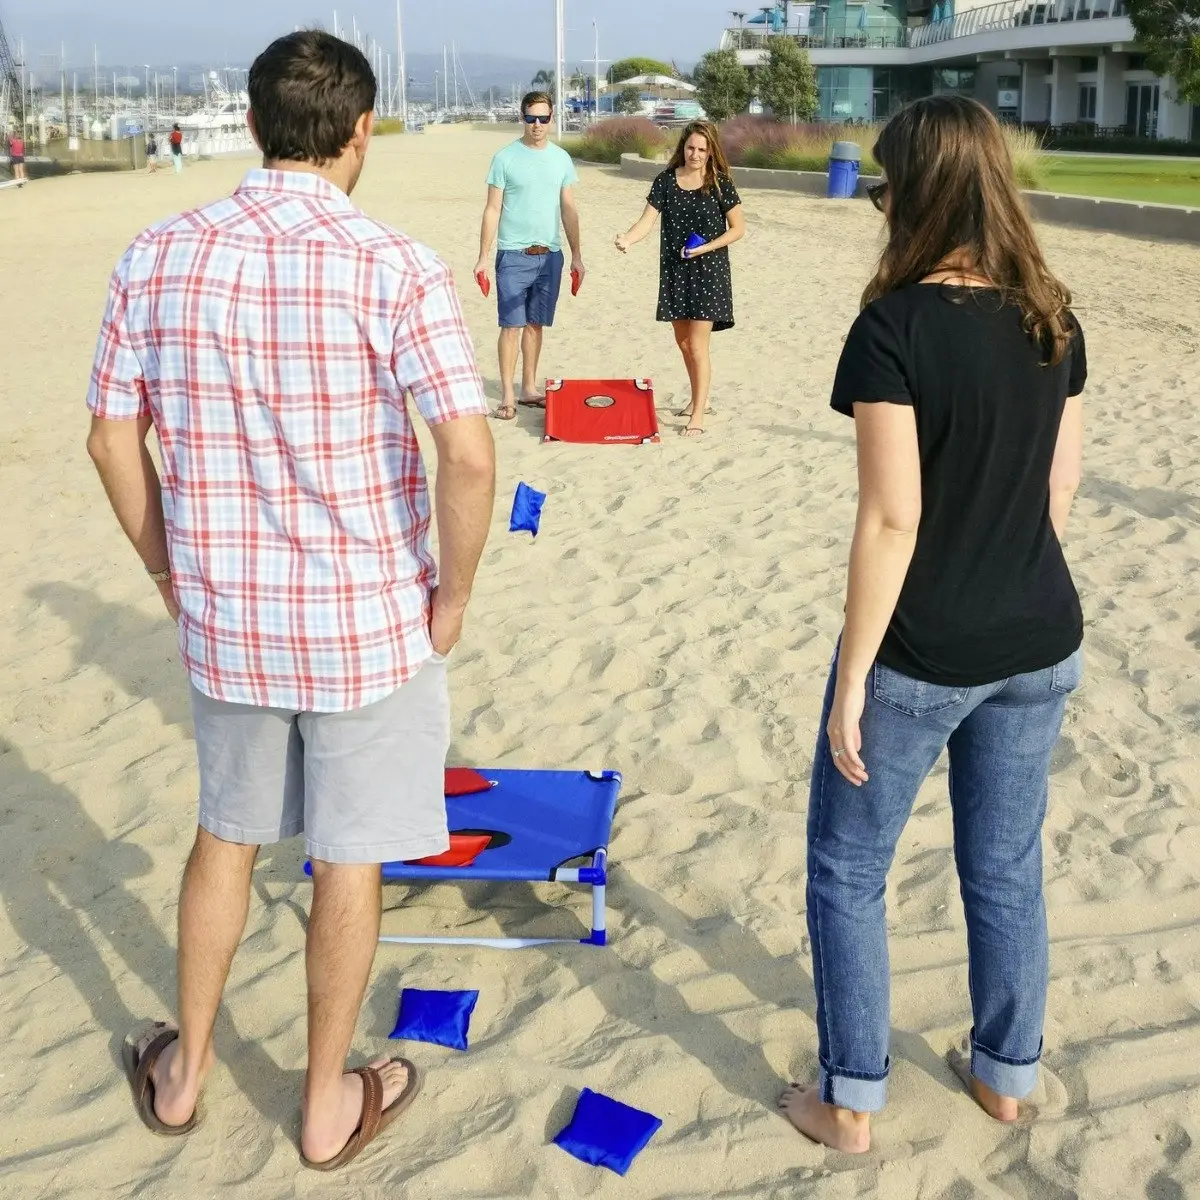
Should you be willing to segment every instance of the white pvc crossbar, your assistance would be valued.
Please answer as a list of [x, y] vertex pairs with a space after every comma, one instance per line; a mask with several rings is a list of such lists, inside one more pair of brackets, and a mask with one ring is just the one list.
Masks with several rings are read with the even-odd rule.
[[477, 946], [500, 949], [519, 949], [554, 944], [580, 944], [580, 938], [480, 938], [447, 936], [439, 937], [380, 936], [379, 941], [385, 943], [415, 945], [438, 945]]

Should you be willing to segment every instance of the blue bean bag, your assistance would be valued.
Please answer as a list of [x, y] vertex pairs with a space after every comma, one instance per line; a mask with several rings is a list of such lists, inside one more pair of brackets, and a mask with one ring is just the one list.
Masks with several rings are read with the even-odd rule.
[[471, 1016], [479, 996], [478, 991], [446, 991], [405, 988], [402, 993], [397, 1023], [389, 1038], [422, 1041], [464, 1051], [468, 1049], [467, 1037]]
[[529, 531], [535, 538], [539, 530], [541, 513], [547, 495], [534, 489], [520, 481], [515, 493], [510, 520], [510, 532]]
[[554, 1139], [555, 1143], [578, 1159], [591, 1165], [606, 1167], [623, 1177], [636, 1157], [646, 1146], [663, 1123], [661, 1119], [584, 1087], [580, 1095], [571, 1121]]

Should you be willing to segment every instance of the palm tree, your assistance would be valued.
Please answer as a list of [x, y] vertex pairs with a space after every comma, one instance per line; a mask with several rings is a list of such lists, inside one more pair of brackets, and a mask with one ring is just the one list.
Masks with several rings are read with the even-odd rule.
[[551, 95], [555, 95], [555, 71], [542, 69], [533, 77], [532, 86], [537, 89], [543, 90]]

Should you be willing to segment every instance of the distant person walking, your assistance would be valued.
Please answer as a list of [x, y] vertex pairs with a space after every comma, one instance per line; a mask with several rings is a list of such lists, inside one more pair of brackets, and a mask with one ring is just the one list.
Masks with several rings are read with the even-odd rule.
[[23, 188], [27, 180], [27, 174], [25, 162], [25, 155], [26, 151], [24, 138], [20, 132], [16, 132], [9, 137], [8, 144], [8, 152], [14, 178], [19, 188]]
[[[654, 181], [642, 216], [630, 230], [616, 238], [616, 248], [623, 253], [648, 235], [661, 214], [660, 278], [657, 320], [671, 323], [688, 374], [691, 392], [689, 404], [676, 415], [688, 419], [682, 435], [695, 438], [703, 435], [711, 381], [710, 334], [734, 327], [732, 280], [728, 248], [745, 235], [745, 221], [741, 203], [715, 127], [707, 121], [694, 121], [684, 129], [669, 165]], [[704, 244], [690, 251], [686, 246], [692, 234], [702, 239]]]
[[[347, 1164], [412, 1102], [422, 1082], [414, 1063], [385, 1057], [347, 1072], [346, 1061], [376, 949], [381, 918], [381, 862], [437, 855], [449, 847], [443, 772], [451, 732], [446, 658], [458, 641], [492, 513], [495, 460], [484, 392], [449, 270], [431, 251], [363, 214], [350, 203], [371, 139], [377, 83], [365, 55], [339, 38], [310, 30], [276, 40], [249, 71], [250, 129], [265, 158], [231, 197], [154, 227], [136, 238], [115, 272], [87, 400], [93, 416], [88, 446], [116, 514], [179, 629], [181, 656], [189, 676], [199, 770], [199, 826], [183, 879], [178, 917], [178, 1028], [164, 1021], [129, 1039], [127, 1064], [140, 1117], [157, 1134], [184, 1135], [195, 1126], [197, 1099], [214, 1062], [213, 1027], [248, 911], [252, 871], [259, 846], [302, 834], [314, 873], [306, 952], [309, 1041], [300, 1140], [303, 1165], [326, 1170]], [[438, 557], [432, 553], [426, 476], [408, 401], [429, 425], [437, 460]], [[163, 467], [161, 480], [143, 442], [154, 427]]]
[[158, 161], [157, 161], [159, 150], [157, 139], [153, 133], [148, 135], [146, 147], [147, 163], [147, 169], [149, 174], [157, 173], [158, 169]]
[[495, 154], [488, 177], [488, 196], [482, 222], [480, 254], [475, 270], [477, 280], [491, 279], [489, 258], [494, 245], [498, 245], [495, 266], [500, 332], [498, 352], [503, 397], [493, 416], [506, 421], [516, 417], [515, 377], [519, 353], [521, 360], [521, 405], [545, 407], [544, 386], [539, 385], [538, 369], [545, 329], [553, 325], [562, 282], [564, 259], [561, 249], [561, 229], [565, 229], [572, 257], [571, 268], [581, 284], [586, 272], [581, 255], [580, 224], [573, 189], [578, 177], [569, 154], [549, 141], [549, 127], [553, 114], [552, 99], [542, 91], [525, 95], [521, 107], [525, 136]]
[[1050, 764], [1068, 697], [1081, 683], [1082, 612], [1061, 543], [1080, 476], [1086, 351], [1067, 288], [1049, 272], [1014, 179], [1010, 157], [997, 119], [973, 99], [939, 95], [914, 102], [885, 125], [874, 152], [885, 179], [869, 191], [887, 218], [888, 242], [841, 354], [831, 405], [855, 421], [859, 487], [843, 630], [827, 686], [811, 781], [808, 817], [807, 918], [813, 959], [820, 1070], [816, 1086], [788, 1089], [779, 1104], [802, 1133], [839, 1150], [862, 1153], [870, 1146], [869, 1115], [883, 1107], [889, 1066], [889, 974], [884, 898], [889, 867], [920, 787], [947, 748], [954, 852], [966, 921], [969, 993], [974, 1022], [963, 1053], [951, 1050], [950, 1064], [988, 1115], [1009, 1122], [1037, 1082], [1047, 995], [1048, 951], [1041, 842]]
[[180, 126], [175, 124], [169, 138], [169, 142], [172, 159], [173, 167], [176, 174], [182, 173], [183, 167], [183, 134]]

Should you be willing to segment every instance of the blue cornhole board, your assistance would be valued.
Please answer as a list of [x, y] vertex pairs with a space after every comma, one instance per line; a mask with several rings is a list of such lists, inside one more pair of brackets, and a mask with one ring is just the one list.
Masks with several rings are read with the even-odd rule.
[[[451, 832], [486, 831], [501, 835], [468, 866], [442, 867], [396, 862], [383, 864], [384, 882], [514, 881], [571, 883], [592, 888], [592, 930], [587, 938], [501, 938], [381, 936], [381, 943], [476, 945], [507, 949], [559, 943], [579, 943], [603, 947], [606, 942], [606, 896], [608, 844], [623, 777], [616, 771], [591, 772], [479, 768], [479, 772], [492, 785], [487, 791], [446, 798], [448, 821]], [[566, 866], [581, 859], [590, 859], [590, 865]]]

